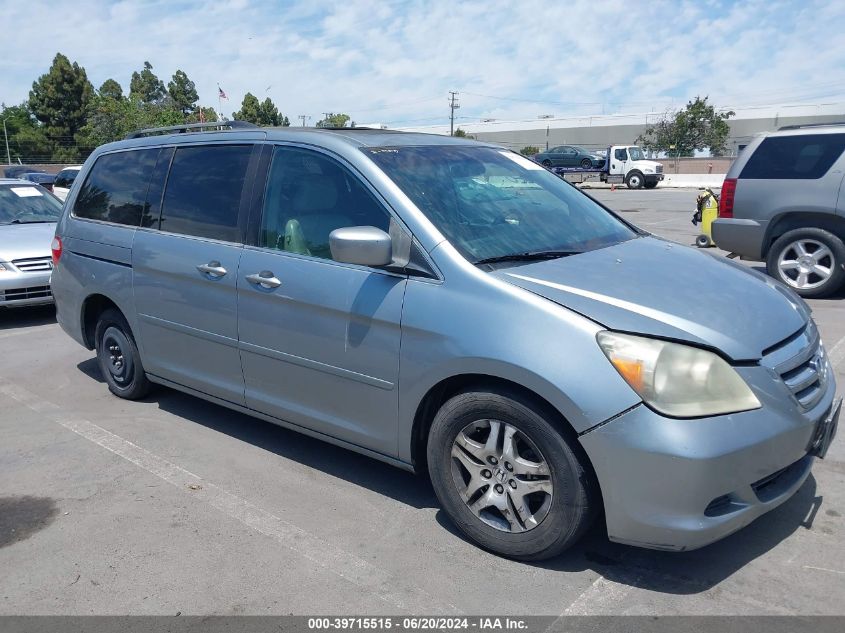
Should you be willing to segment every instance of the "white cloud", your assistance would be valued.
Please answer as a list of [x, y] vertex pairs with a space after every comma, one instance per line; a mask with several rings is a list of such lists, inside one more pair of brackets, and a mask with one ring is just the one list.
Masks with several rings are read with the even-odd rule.
[[[358, 121], [441, 123], [448, 118], [447, 90], [461, 91], [461, 119], [528, 117], [544, 114], [660, 110], [699, 94], [709, 94], [717, 104], [730, 106], [788, 101], [845, 99], [845, 45], [839, 36], [845, 20], [845, 4], [814, 0], [796, 3], [755, 0], [740, 2], [621, 2], [513, 0], [378, 2], [363, 0], [288, 2], [237, 0], [194, 3], [76, 0], [71, 11], [57, 12], [53, 2], [16, 3], [4, 8], [4, 22], [11, 25], [0, 42], [0, 100], [13, 104], [25, 99], [34, 78], [46, 71], [56, 50], [83, 64], [96, 87], [111, 76], [127, 89], [131, 73], [148, 60], [165, 83], [178, 67], [196, 82], [203, 104], [217, 107], [217, 82], [231, 96], [223, 111], [230, 115], [248, 90], [263, 98], [267, 93], [293, 122], [297, 114], [309, 114], [314, 122], [326, 111], [347, 111]], [[56, 16], [47, 20], [31, 20], [32, 15]]]

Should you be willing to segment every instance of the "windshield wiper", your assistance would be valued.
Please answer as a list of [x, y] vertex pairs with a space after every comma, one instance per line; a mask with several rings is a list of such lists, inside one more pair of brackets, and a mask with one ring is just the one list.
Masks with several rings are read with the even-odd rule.
[[580, 254], [583, 251], [569, 250], [550, 250], [546, 251], [535, 251], [509, 254], [485, 258], [474, 262], [475, 265], [515, 261], [530, 261], [554, 259]]

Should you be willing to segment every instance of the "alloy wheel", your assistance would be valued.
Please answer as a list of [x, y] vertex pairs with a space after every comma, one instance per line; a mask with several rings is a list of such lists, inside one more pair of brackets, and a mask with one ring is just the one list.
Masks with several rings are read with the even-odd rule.
[[822, 286], [829, 280], [835, 269], [835, 263], [833, 254], [830, 248], [820, 241], [809, 239], [801, 239], [787, 245], [778, 256], [777, 266], [781, 279], [791, 287], [803, 290], [810, 290]]
[[548, 462], [532, 440], [524, 433], [513, 426], [499, 420], [479, 420], [469, 424], [456, 436], [451, 450], [452, 478], [459, 494], [470, 510], [483, 522], [501, 531], [515, 533], [525, 532], [538, 526], [549, 513], [553, 495], [553, 487]]

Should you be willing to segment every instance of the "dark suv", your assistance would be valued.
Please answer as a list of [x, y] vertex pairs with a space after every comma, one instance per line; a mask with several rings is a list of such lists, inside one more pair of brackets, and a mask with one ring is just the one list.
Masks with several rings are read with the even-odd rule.
[[715, 243], [721, 248], [740, 255], [743, 259], [766, 261], [769, 274], [788, 285], [800, 295], [807, 298], [827, 296], [836, 292], [845, 283], [845, 197], [841, 194], [845, 170], [845, 124], [830, 125], [781, 128], [778, 132], [760, 136], [745, 148], [731, 167], [723, 184], [718, 219], [713, 222], [712, 232]]

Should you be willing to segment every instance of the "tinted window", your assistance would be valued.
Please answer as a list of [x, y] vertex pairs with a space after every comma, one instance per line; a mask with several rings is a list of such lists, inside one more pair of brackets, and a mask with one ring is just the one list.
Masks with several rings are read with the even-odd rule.
[[73, 182], [76, 176], [79, 172], [79, 170], [62, 170], [56, 177], [54, 184], [55, 187], [69, 188]]
[[107, 221], [132, 226], [138, 226], [146, 207], [146, 194], [151, 172], [155, 164], [159, 148], [105, 154], [99, 157], [87, 177], [76, 199], [73, 212], [76, 217]]
[[628, 157], [627, 151], [625, 148], [621, 148], [614, 151], [614, 155], [617, 160], [623, 161], [627, 161]]
[[240, 203], [252, 147], [251, 145], [207, 145], [202, 146], [178, 148], [173, 158], [162, 203], [160, 228], [165, 231], [233, 242], [241, 241], [238, 219]]
[[755, 179], [814, 179], [822, 177], [845, 150], [845, 134], [814, 134], [810, 135], [775, 137], [766, 138], [752, 155], [740, 174], [740, 178]]
[[322, 154], [297, 148], [277, 147], [270, 168], [258, 245], [281, 250], [330, 259], [329, 235], [334, 229], [353, 226], [373, 226], [388, 232], [391, 217], [374, 198], [359, 179], [336, 161]]

